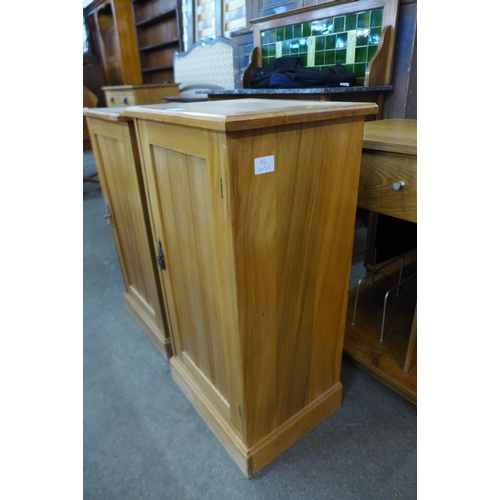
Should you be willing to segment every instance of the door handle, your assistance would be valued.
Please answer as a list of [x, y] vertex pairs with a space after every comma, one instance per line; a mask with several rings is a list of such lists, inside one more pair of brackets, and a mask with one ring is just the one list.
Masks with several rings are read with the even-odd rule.
[[159, 266], [161, 270], [166, 270], [165, 260], [161, 241], [162, 240], [158, 239], [158, 252], [159, 252], [156, 256], [157, 261]]

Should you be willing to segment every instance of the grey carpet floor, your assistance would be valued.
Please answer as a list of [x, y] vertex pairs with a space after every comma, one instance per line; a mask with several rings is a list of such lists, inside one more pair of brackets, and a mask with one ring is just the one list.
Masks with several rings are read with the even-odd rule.
[[[417, 408], [346, 360], [343, 361], [341, 381], [344, 387], [344, 396], [341, 408], [254, 477], [247, 480], [172, 380], [168, 364], [126, 310], [122, 295], [123, 283], [110, 229], [105, 223], [103, 199], [100, 184], [83, 183], [83, 298], [84, 302], [83, 387], [83, 496], [85, 500], [183, 500], [378, 499], [417, 499]], [[83, 152], [84, 176], [96, 171], [92, 152]]]

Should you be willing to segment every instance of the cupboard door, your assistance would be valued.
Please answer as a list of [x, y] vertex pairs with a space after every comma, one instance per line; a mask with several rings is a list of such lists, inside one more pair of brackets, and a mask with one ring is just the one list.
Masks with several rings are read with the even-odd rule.
[[145, 323], [148, 330], [153, 332], [160, 345], [164, 343], [167, 335], [165, 331], [166, 325], [163, 306], [158, 295], [160, 285], [154, 262], [154, 249], [152, 245], [146, 202], [143, 192], [141, 171], [133, 127], [131, 123], [110, 123], [100, 120], [89, 120], [89, 127], [94, 137], [94, 152], [109, 216], [126, 290], [125, 296], [127, 305]]
[[139, 123], [145, 171], [149, 189], [154, 224], [155, 238], [160, 241], [164, 252], [166, 269], [161, 273], [173, 332], [176, 358], [204, 388], [212, 402], [229, 418], [228, 373], [224, 346], [217, 277], [218, 258], [216, 250], [216, 230], [212, 210], [212, 197], [221, 195], [205, 157], [205, 137], [202, 131], [191, 130], [187, 132], [180, 130], [177, 137], [175, 125], [166, 132], [164, 126], [153, 123]]

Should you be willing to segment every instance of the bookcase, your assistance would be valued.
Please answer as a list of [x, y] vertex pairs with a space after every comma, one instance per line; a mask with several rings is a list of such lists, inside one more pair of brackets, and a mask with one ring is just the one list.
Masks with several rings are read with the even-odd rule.
[[148, 84], [174, 82], [173, 63], [175, 51], [183, 51], [181, 29], [181, 0], [134, 0], [133, 4], [135, 24], [143, 83]]
[[106, 85], [117, 85], [142, 84], [142, 79], [136, 35], [134, 27], [132, 7], [129, 0], [96, 0], [83, 9], [83, 13], [88, 33], [89, 40], [97, 54], [97, 58], [102, 64], [104, 72]]

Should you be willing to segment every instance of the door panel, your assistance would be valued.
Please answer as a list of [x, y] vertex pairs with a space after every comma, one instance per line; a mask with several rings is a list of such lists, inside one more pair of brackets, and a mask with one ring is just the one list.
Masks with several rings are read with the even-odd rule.
[[146, 208], [140, 194], [139, 178], [135, 168], [134, 154], [130, 146], [128, 135], [130, 132], [127, 124], [123, 124], [122, 139], [118, 139], [96, 133], [96, 139], [98, 143], [98, 153], [101, 164], [107, 167], [100, 169], [105, 196], [111, 209], [114, 237], [127, 292], [136, 298], [141, 310], [156, 327], [158, 332], [164, 332], [164, 319], [161, 314], [162, 307], [159, 303], [157, 278], [153, 264], [153, 255], [148, 228]]
[[211, 198], [209, 172], [205, 160], [159, 146], [151, 146], [151, 167], [156, 183], [162, 194], [156, 198], [158, 205], [156, 213], [161, 219], [162, 242], [165, 253], [167, 272], [162, 274], [164, 279], [168, 276], [168, 284], [170, 288], [171, 314], [175, 316], [175, 331], [177, 350], [185, 353], [224, 398], [228, 398], [228, 381], [222, 338], [219, 299], [215, 272], [217, 265], [214, 244], [215, 238], [211, 208]]

